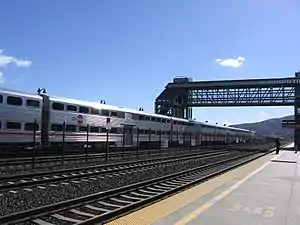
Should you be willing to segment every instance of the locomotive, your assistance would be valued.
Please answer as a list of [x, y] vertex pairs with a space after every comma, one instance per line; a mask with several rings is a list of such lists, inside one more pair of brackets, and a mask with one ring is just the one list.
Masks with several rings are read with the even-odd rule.
[[129, 147], [140, 146], [146, 143], [158, 143], [166, 147], [173, 145], [182, 145], [189, 142], [193, 146], [198, 145], [222, 143], [224, 144], [240, 142], [250, 142], [254, 137], [254, 132], [249, 130], [206, 123], [193, 120], [184, 119], [149, 113], [139, 110], [134, 110], [105, 104], [97, 102], [92, 102], [53, 96], [40, 92], [32, 94], [14, 90], [4, 89], [0, 89], [0, 146], [27, 146], [35, 142], [41, 147], [53, 146], [61, 144], [62, 142], [72, 145], [86, 143], [88, 137], [88, 142], [96, 147], [100, 147], [108, 143], [116, 147], [124, 146]]

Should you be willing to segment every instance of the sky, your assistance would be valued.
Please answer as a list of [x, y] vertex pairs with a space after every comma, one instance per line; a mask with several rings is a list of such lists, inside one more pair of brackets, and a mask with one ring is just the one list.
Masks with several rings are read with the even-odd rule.
[[[0, 83], [1, 87], [25, 91], [34, 92], [39, 88], [45, 88], [50, 95], [60, 96], [92, 101], [105, 100], [107, 104], [137, 109], [141, 107], [148, 112], [154, 112], [154, 101], [168, 83], [178, 76], [192, 77], [196, 81], [209, 80], [284, 77], [292, 77], [296, 71], [300, 69], [299, 57], [300, 51], [300, 12], [300, 0], [213, 0], [209, 1], [189, 0], [113, 0], [107, 1], [93, 0], [85, 1], [57, 0], [49, 1], [32, 0], [28, 1], [8, 0], [0, 0]], [[293, 107], [242, 107], [238, 108], [194, 108], [194, 116], [197, 120], [230, 124], [256, 121], [293, 114]]]

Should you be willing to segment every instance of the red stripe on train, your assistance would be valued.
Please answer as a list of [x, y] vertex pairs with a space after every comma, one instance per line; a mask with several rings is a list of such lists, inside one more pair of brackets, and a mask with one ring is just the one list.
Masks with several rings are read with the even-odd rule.
[[[31, 132], [4, 132], [0, 131], [0, 135], [14, 135], [18, 136], [23, 135], [31, 136], [34, 134]], [[79, 136], [86, 137], [87, 135], [86, 133], [82, 134], [74, 134], [66, 133], [65, 136]], [[106, 134], [101, 135], [99, 134], [89, 134], [89, 136], [106, 136]], [[56, 133], [53, 135], [58, 136], [63, 136], [63, 134], [61, 133]]]

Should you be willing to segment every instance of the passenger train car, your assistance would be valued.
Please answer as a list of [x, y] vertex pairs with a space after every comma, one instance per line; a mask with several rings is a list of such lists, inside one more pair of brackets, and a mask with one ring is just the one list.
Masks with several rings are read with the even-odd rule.
[[159, 143], [164, 146], [189, 144], [196, 145], [219, 143], [246, 142], [250, 141], [254, 136], [254, 132], [248, 130], [216, 125], [161, 115], [148, 113], [141, 111], [92, 102], [64, 98], [51, 96], [42, 93], [32, 94], [6, 89], [0, 89], [0, 145], [10, 145], [27, 146], [33, 143], [33, 141], [43, 147], [59, 145], [63, 142], [72, 145], [81, 145], [88, 142], [96, 147], [104, 147], [107, 142], [107, 132], [109, 144], [117, 147], [126, 146], [141, 146], [149, 143], [154, 146]]

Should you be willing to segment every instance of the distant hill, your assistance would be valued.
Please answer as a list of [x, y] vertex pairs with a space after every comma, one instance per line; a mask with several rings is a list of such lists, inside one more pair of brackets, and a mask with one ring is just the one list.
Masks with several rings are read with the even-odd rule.
[[286, 116], [281, 118], [277, 118], [269, 119], [264, 121], [252, 123], [245, 123], [241, 124], [231, 125], [231, 127], [235, 127], [239, 128], [248, 129], [256, 132], [256, 134], [267, 136], [274, 136], [289, 137], [293, 137], [293, 130], [291, 129], [282, 128], [282, 120], [293, 120], [294, 116], [292, 115], [290, 116]]

